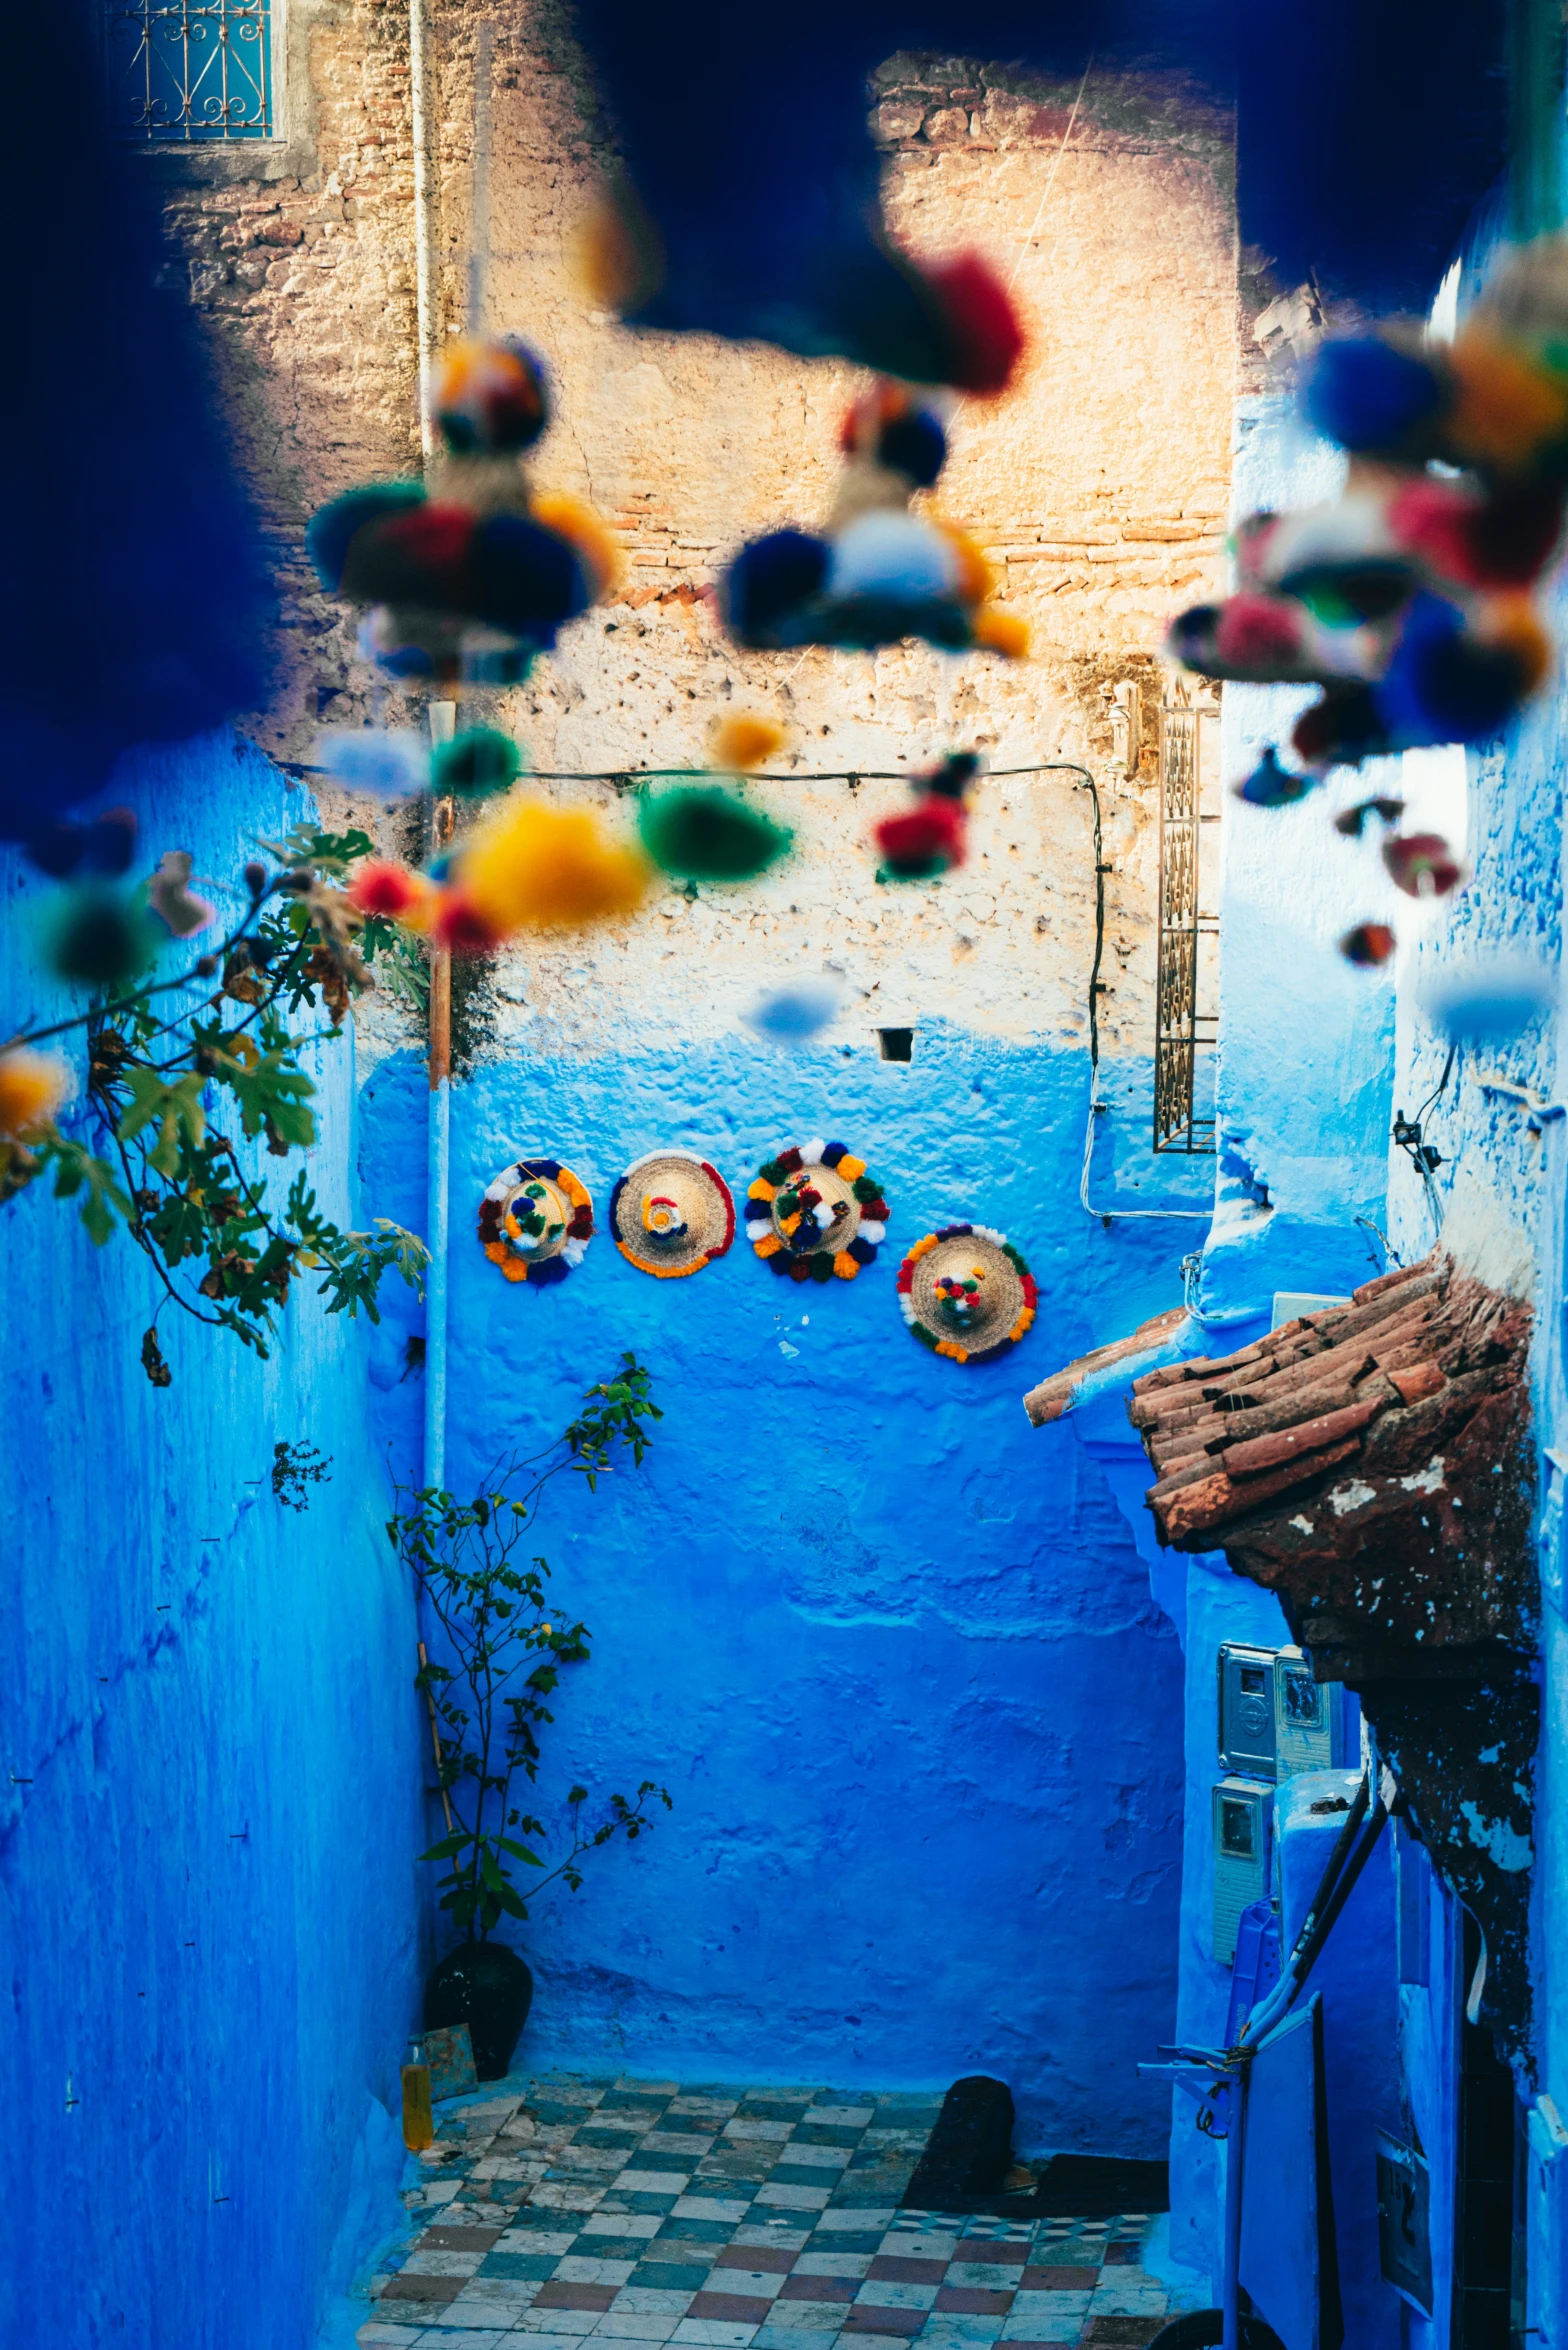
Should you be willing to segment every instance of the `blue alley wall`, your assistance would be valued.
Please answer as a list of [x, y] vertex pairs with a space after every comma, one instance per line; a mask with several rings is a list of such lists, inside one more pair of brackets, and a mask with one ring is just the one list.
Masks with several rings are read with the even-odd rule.
[[[5, 2283], [0, 2338], [137, 2350], [308, 2350], [328, 2291], [399, 2217], [398, 2063], [417, 2000], [420, 1727], [410, 1688], [415, 1619], [380, 1532], [386, 1484], [366, 1410], [365, 1328], [296, 1303], [275, 1359], [262, 1366], [229, 1337], [164, 1317], [159, 1330], [175, 1383], [155, 1391], [137, 1362], [155, 1298], [152, 1272], [122, 1232], [100, 1253], [40, 1184], [2, 1211], [8, 1338], [3, 1367], [10, 1631], [0, 1651], [0, 1982], [11, 2163], [0, 2225]], [[258, 834], [275, 836], [307, 811], [270, 764], [221, 740], [141, 763], [110, 795], [137, 801], [149, 862], [166, 846], [190, 846], [199, 876], [233, 877]], [[5, 1025], [72, 1009], [38, 973], [35, 916], [48, 887], [5, 856]], [[360, 1221], [353, 1185], [352, 1043], [316, 1050], [324, 1135], [310, 1165], [324, 1204], [343, 1220]], [[276, 1439], [313, 1441], [333, 1466], [302, 1516], [282, 1510], [269, 1488]]]
[[[1180, 1298], [1179, 1257], [1201, 1225], [1090, 1221], [1076, 1202], [1087, 1095], [1087, 1057], [924, 1027], [907, 1067], [834, 1047], [784, 1057], [737, 1040], [628, 1057], [490, 1062], [457, 1088], [453, 1112], [449, 1480], [470, 1488], [506, 1452], [535, 1450], [627, 1346], [651, 1364], [666, 1415], [643, 1471], [552, 1501], [539, 1535], [566, 1605], [598, 1632], [596, 1653], [561, 1703], [548, 1777], [627, 1789], [646, 1774], [668, 1784], [676, 1807], [647, 1844], [598, 1855], [582, 1894], [554, 1897], [517, 1936], [541, 1981], [519, 2062], [936, 2087], [981, 2068], [1013, 2085], [1023, 2145], [1157, 2153], [1165, 2142], [1165, 2099], [1138, 2083], [1136, 2057], [1172, 2028], [1181, 1840], [1181, 1654], [1102, 1476], [1063, 1431], [1030, 1432], [1021, 1390], [1076, 1353]], [[592, 1186], [602, 1220], [615, 1176], [645, 1150], [672, 1143], [707, 1154], [740, 1191], [774, 1149], [818, 1131], [845, 1138], [886, 1183], [894, 1215], [882, 1259], [850, 1287], [782, 1284], [738, 1238], [730, 1258], [678, 1284], [637, 1274], [600, 1233], [580, 1271], [543, 1293], [507, 1283], [480, 1255], [472, 1225], [483, 1187], [522, 1151], [556, 1152]], [[961, 1216], [1001, 1226], [1023, 1248], [1042, 1287], [1040, 1324], [1004, 1363], [962, 1369], [931, 1357], [903, 1328], [893, 1286], [902, 1251], [926, 1229]], [[385, 1210], [414, 1221], [422, 1210], [426, 1095], [418, 1064], [400, 1056], [367, 1084], [365, 1180]], [[1149, 1161], [1130, 1108], [1097, 1152], [1096, 1199], [1151, 1198], [1168, 1162]], [[420, 1399], [391, 1330], [377, 1353], [388, 1428], [415, 1460]], [[1148, 1070], [1117, 1064], [1109, 1090], [1146, 1106]]]

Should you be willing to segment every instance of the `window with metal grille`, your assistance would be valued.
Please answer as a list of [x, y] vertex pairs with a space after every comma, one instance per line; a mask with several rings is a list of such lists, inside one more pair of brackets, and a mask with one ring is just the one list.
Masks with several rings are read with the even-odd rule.
[[1213, 1005], [1218, 980], [1212, 953], [1218, 922], [1200, 911], [1200, 847], [1203, 827], [1219, 818], [1203, 806], [1207, 776], [1205, 732], [1216, 714], [1193, 699], [1184, 681], [1177, 680], [1160, 714], [1160, 855], [1157, 960], [1153, 1148], [1158, 1153], [1212, 1154], [1216, 1148], [1212, 1097], [1212, 1053], [1218, 1024]]
[[104, 0], [111, 120], [120, 137], [162, 144], [261, 139], [274, 136], [272, 40], [273, 0]]

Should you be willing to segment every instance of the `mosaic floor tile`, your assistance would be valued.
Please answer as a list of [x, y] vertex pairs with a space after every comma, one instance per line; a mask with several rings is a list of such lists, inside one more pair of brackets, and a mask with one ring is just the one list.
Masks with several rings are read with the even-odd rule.
[[659, 2350], [945, 2350], [1143, 2350], [1167, 2316], [1166, 2288], [1142, 2266], [1150, 2215], [1032, 2221], [904, 2208], [899, 2202], [940, 2108], [914, 2094], [862, 2097], [829, 2088], [758, 2089], [742, 2083], [590, 2082], [557, 2073], [446, 2115], [406, 2201], [418, 2232], [389, 2266], [359, 2340], [367, 2350], [581, 2350], [589, 2342]]

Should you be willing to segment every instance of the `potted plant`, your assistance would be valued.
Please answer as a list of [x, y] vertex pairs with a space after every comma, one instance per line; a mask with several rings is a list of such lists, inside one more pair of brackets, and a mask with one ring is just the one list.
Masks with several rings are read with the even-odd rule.
[[[546, 1452], [500, 1471], [491, 1489], [464, 1503], [442, 1489], [397, 1490], [408, 1505], [388, 1522], [389, 1537], [409, 1567], [441, 1637], [445, 1659], [427, 1660], [423, 1644], [417, 1683], [429, 1708], [436, 1774], [447, 1832], [420, 1857], [446, 1864], [439, 1901], [463, 1937], [435, 1968], [425, 1985], [424, 2028], [467, 2022], [480, 2080], [503, 2076], [532, 2005], [533, 1981], [526, 1963], [510, 1946], [492, 1938], [503, 1917], [526, 1921], [531, 1900], [556, 1879], [579, 1888], [583, 1856], [619, 1836], [632, 1842], [651, 1828], [650, 1804], [671, 1802], [664, 1788], [644, 1779], [634, 1801], [614, 1792], [602, 1814], [590, 1820], [587, 1789], [574, 1784], [568, 1795], [567, 1850], [550, 1866], [545, 1824], [513, 1803], [514, 1784], [538, 1777], [541, 1730], [553, 1720], [548, 1704], [564, 1668], [588, 1661], [591, 1638], [585, 1623], [562, 1621], [546, 1597], [547, 1561], [518, 1557], [548, 1482], [565, 1469], [583, 1475], [593, 1491], [618, 1450], [639, 1465], [651, 1437], [645, 1422], [662, 1416], [651, 1398], [649, 1370], [628, 1354], [617, 1377], [587, 1390], [584, 1410]], [[543, 1871], [519, 1889], [518, 1870]]]

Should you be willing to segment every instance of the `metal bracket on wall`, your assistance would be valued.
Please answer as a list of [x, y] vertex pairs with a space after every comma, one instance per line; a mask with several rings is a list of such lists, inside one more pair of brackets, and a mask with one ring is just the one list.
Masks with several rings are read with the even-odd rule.
[[1160, 712], [1158, 742], [1160, 809], [1153, 1148], [1156, 1153], [1212, 1154], [1216, 1148], [1213, 1108], [1200, 1115], [1196, 1101], [1198, 1070], [1214, 1051], [1218, 1014], [1210, 1008], [1212, 981], [1199, 942], [1218, 933], [1218, 919], [1201, 913], [1202, 827], [1219, 822], [1219, 814], [1204, 810], [1206, 726], [1219, 715], [1214, 705], [1198, 700], [1183, 680], [1173, 680]]

